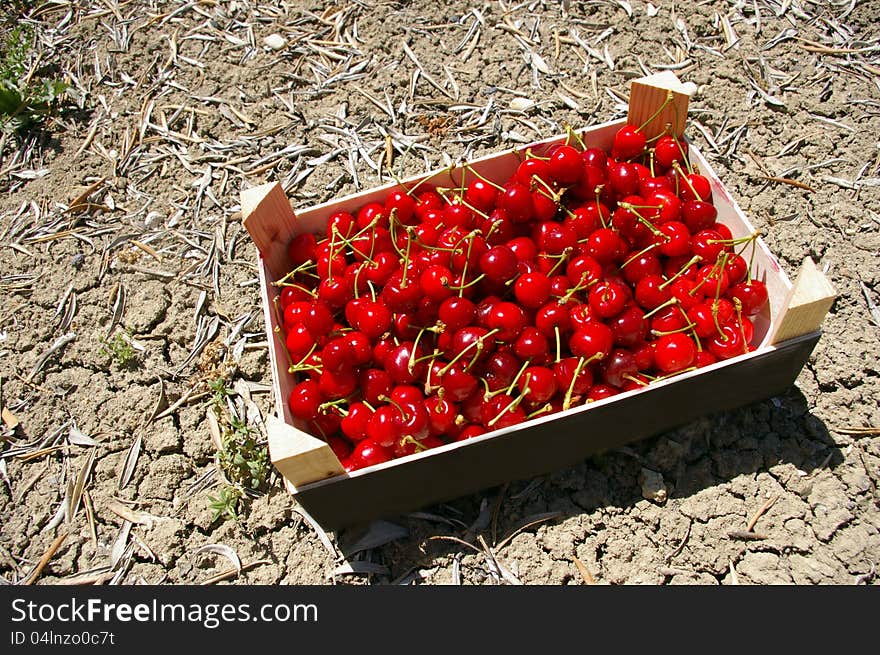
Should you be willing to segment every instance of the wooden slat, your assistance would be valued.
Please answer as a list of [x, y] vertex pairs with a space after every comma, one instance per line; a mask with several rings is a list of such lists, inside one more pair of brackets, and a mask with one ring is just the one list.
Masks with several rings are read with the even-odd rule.
[[255, 244], [268, 269], [277, 279], [282, 277], [290, 270], [287, 246], [293, 234], [296, 218], [288, 198], [280, 184], [275, 182], [244, 190], [241, 194], [241, 206], [244, 225]]
[[[668, 131], [667, 124], [671, 125], [669, 133], [680, 138], [685, 130], [689, 100], [688, 88], [670, 70], [634, 80], [631, 84], [628, 118], [628, 124], [642, 126], [641, 130], [649, 140]], [[670, 93], [672, 98], [667, 105], [663, 107]]]
[[836, 291], [827, 279], [817, 268], [811, 258], [807, 257], [803, 261], [797, 277], [790, 292], [783, 305], [783, 309], [773, 327], [770, 342], [775, 344], [819, 330], [824, 319], [837, 297]]
[[582, 462], [588, 456], [617, 448], [716, 412], [725, 411], [782, 393], [792, 385], [820, 337], [814, 333], [761, 353], [754, 353], [726, 366], [710, 368], [699, 374], [669, 380], [624, 398], [614, 398], [559, 414], [536, 425], [516, 426], [496, 435], [487, 435], [423, 453], [395, 463], [384, 464], [371, 471], [310, 484], [295, 491], [298, 502], [326, 529], [335, 529], [381, 517], [387, 518], [515, 480], [524, 480]]
[[287, 481], [296, 487], [345, 473], [343, 467], [327, 443], [287, 424], [277, 417], [270, 415], [267, 419], [268, 442], [270, 458], [273, 464]]

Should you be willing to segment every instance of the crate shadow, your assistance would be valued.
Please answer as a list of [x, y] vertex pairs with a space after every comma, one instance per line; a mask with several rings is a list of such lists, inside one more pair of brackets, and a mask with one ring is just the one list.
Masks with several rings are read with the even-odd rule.
[[[394, 581], [411, 571], [431, 566], [432, 561], [468, 549], [444, 537], [474, 539], [481, 534], [488, 544], [498, 543], [531, 520], [551, 513], [557, 517], [546, 522], [549, 526], [577, 516], [615, 508], [626, 511], [644, 500], [640, 480], [643, 469], [661, 474], [670, 501], [685, 500], [706, 489], [732, 481], [739, 476], [767, 473], [783, 483], [786, 476], [808, 474], [821, 467], [834, 468], [844, 460], [826, 425], [810, 412], [808, 401], [794, 385], [782, 395], [735, 410], [707, 416], [673, 430], [591, 458], [575, 466], [529, 480], [517, 481], [439, 505], [424, 508], [419, 513], [387, 518], [408, 531], [408, 535], [376, 549], [370, 555], [373, 561], [381, 561], [390, 567]], [[337, 538], [344, 552], [364, 534], [367, 526], [355, 526], [339, 532]], [[533, 534], [537, 526], [523, 531]], [[585, 528], [585, 538], [591, 529]]]

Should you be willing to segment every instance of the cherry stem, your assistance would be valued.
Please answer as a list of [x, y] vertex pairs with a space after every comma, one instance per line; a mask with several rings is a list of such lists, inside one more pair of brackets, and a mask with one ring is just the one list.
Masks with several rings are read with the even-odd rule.
[[411, 375], [413, 373], [416, 362], [416, 355], [418, 344], [421, 338], [424, 333], [428, 328], [422, 328], [418, 333], [414, 341], [411, 351], [407, 366], [407, 370]]
[[576, 367], [570, 384], [566, 392], [562, 406], [563, 411], [568, 410], [571, 406], [574, 389], [579, 375], [588, 361], [585, 357], [580, 357]]
[[499, 329], [494, 329], [479, 337], [464, 348], [443, 368], [439, 371], [439, 375], [445, 375], [454, 364], [458, 361], [472, 348], [476, 348], [478, 352], [477, 354], [481, 353], [483, 349], [483, 340], [499, 332]]
[[648, 386], [649, 382], [634, 376], [627, 374], [621, 377], [635, 383], [639, 384], [641, 386]]
[[[680, 179], [684, 180], [685, 184], [689, 187], [691, 191], [697, 199], [702, 199], [700, 195], [695, 188], [688, 178], [686, 173], [683, 171], [679, 162], [676, 161], [671, 164], [673, 168], [679, 175]], [[688, 174], [692, 174], [693, 170], [688, 162]]]
[[561, 361], [561, 336], [559, 326], [555, 324], [554, 328], [556, 348], [556, 358], [555, 362], [557, 363]]
[[686, 332], [690, 331], [695, 327], [695, 323], [688, 323], [688, 324], [680, 328], [673, 330], [665, 331], [651, 330], [651, 334], [654, 336], [659, 337], [673, 334]]
[[462, 166], [464, 171], [472, 173], [477, 178], [493, 187], [499, 191], [504, 191], [504, 187], [496, 183], [480, 174], [472, 165], [466, 163]]
[[380, 395], [378, 398], [379, 400], [387, 403], [393, 405], [401, 414], [404, 420], [409, 420], [410, 417], [400, 404], [394, 400], [390, 397], [385, 395]]
[[519, 370], [515, 376], [512, 380], [509, 386], [505, 389], [505, 393], [509, 394], [512, 393], [519, 379], [531, 363], [531, 359], [529, 358], [524, 362]]
[[586, 146], [583, 140], [579, 134], [574, 130], [570, 124], [566, 124], [566, 129], [567, 137], [566, 144], [573, 137], [577, 141], [580, 146], [582, 150], [587, 150]]
[[625, 267], [651, 250], [658, 247], [663, 244], [658, 242], [654, 242], [633, 255], [617, 268], [618, 271], [622, 271]]
[[443, 285], [450, 289], [459, 291], [459, 297], [462, 297], [464, 289], [468, 288], [476, 284], [486, 277], [485, 274], [481, 274], [469, 282], [459, 286]]
[[421, 443], [410, 435], [405, 435], [407, 436], [402, 437], [400, 442], [402, 446], [411, 442], [417, 449], [416, 453], [417, 452], [422, 452], [429, 449]]
[[308, 260], [301, 264], [286, 274], [278, 280], [272, 283], [275, 286], [284, 286], [287, 279], [301, 272], [306, 272], [317, 266], [312, 260]]
[[689, 267], [702, 261], [702, 257], [698, 255], [695, 255], [687, 262], [671, 277], [659, 286], [660, 290], [664, 289], [675, 281], [679, 277], [685, 273]]
[[670, 88], [667, 92], [665, 100], [655, 112], [645, 121], [635, 130], [640, 132], [661, 114], [666, 107], [674, 101], [674, 94]]
[[647, 319], [650, 318], [665, 308], [679, 303], [679, 299], [673, 296], [673, 297], [666, 301], [662, 303], [653, 309], [643, 315], [643, 319]]
[[709, 273], [702, 278], [688, 293], [692, 298], [696, 292], [714, 276], [717, 277], [715, 298], [720, 297], [720, 290], [721, 276], [728, 257], [728, 253], [724, 252], [716, 261]]
[[501, 412], [488, 422], [486, 423], [486, 427], [492, 427], [507, 413], [515, 410], [525, 397], [529, 390], [528, 383], [527, 383], [521, 394], [510, 402]]
[[576, 292], [588, 289], [599, 283], [599, 279], [590, 280], [584, 284], [588, 275], [585, 271], [581, 276], [581, 278], [577, 285], [571, 288], [562, 296], [558, 299], [558, 304], [563, 305], [569, 301]]
[[286, 283], [274, 283], [278, 286], [286, 288], [295, 288], [300, 290], [304, 292], [314, 298], [317, 298], [317, 293], [299, 284], [295, 283]]
[[542, 414], [552, 412], [553, 408], [552, 403], [547, 403], [541, 407], [533, 412], [527, 415], [526, 420], [530, 420]]
[[549, 256], [557, 259], [557, 260], [551, 269], [547, 272], [547, 277], [551, 277], [555, 272], [559, 268], [563, 262], [569, 258], [574, 249], [568, 246], [561, 254], [555, 256], [551, 255]]

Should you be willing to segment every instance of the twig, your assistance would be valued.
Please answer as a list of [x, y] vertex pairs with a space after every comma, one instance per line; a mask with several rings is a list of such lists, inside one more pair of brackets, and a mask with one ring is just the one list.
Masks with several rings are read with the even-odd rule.
[[760, 534], [749, 531], [743, 531], [737, 530], [728, 532], [728, 537], [732, 539], [749, 540], [753, 541], [766, 540], [768, 537], [765, 535]]
[[578, 557], [574, 556], [573, 560], [585, 584], [590, 585], [596, 584], [595, 580], [593, 576], [587, 567]]
[[20, 584], [25, 585], [33, 585], [40, 576], [45, 567], [55, 554], [69, 534], [66, 532], [62, 532], [55, 538], [32, 571], [28, 575], [26, 579]]
[[667, 563], [671, 561], [676, 556], [681, 553], [689, 538], [692, 529], [693, 519], [689, 517], [689, 522], [684, 536], [673, 552], [666, 556], [666, 561]]
[[202, 582], [203, 585], [212, 585], [217, 583], [237, 576], [258, 566], [272, 563], [271, 560], [259, 560], [245, 565], [242, 565], [240, 569], [235, 568], [231, 568], [221, 572], [209, 578]]
[[780, 496], [776, 495], [766, 501], [753, 516], [747, 525], [746, 532], [752, 532], [759, 518], [776, 503], [779, 497]]

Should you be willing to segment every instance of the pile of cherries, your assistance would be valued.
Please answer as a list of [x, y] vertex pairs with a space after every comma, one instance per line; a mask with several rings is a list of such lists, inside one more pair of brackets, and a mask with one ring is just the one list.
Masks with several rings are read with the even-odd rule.
[[716, 216], [709, 180], [689, 167], [686, 145], [666, 134], [649, 143], [638, 127], [627, 125], [617, 133], [611, 153], [581, 144], [577, 134], [539, 156], [528, 152], [510, 179], [499, 185], [470, 170], [458, 189], [420, 185], [392, 190], [382, 202], [368, 202], [352, 213], [340, 211], [330, 216], [324, 234], [299, 234], [288, 247], [292, 270], [277, 284], [278, 337], [283, 338], [297, 382], [288, 399], [290, 412], [312, 433], [326, 439], [347, 470], [351, 471], [644, 387], [656, 380], [749, 352], [753, 334], [751, 318], [767, 303], [767, 287], [751, 277], [747, 260], [757, 235], [735, 240]]

